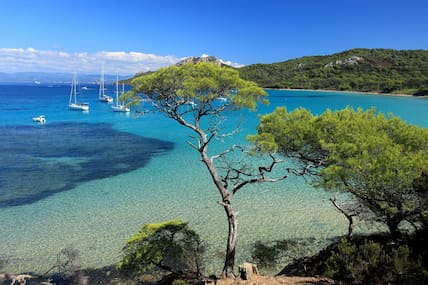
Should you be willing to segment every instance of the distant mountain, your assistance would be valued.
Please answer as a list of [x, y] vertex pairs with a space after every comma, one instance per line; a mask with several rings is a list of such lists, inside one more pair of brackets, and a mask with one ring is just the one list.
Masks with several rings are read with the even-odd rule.
[[[0, 73], [0, 83], [7, 84], [5, 83], [18, 84], [68, 84], [71, 82], [73, 74], [69, 73], [55, 73], [33, 72], [21, 72], [17, 73]], [[99, 82], [100, 74], [77, 74], [78, 81], [82, 84], [91, 84]], [[106, 83], [110, 83], [116, 81], [116, 75], [105, 75], [105, 79]], [[119, 76], [120, 81], [122, 79], [129, 78], [129, 76]]]
[[243, 78], [256, 82], [262, 87], [269, 88], [323, 89], [389, 93], [398, 93], [422, 95], [428, 95], [428, 50], [402, 50], [380, 49], [353, 49], [347, 51], [325, 56], [313, 56], [303, 57], [287, 61], [269, 64], [255, 64], [243, 67], [238, 69]]

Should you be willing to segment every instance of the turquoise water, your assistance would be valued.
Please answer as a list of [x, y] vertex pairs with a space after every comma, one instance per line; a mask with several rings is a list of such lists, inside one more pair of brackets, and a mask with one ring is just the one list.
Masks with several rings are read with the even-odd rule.
[[[99, 267], [116, 263], [120, 257], [120, 251], [128, 237], [144, 224], [176, 218], [186, 220], [202, 237], [206, 244], [210, 265], [205, 269], [208, 273], [220, 271], [227, 229], [224, 211], [217, 203], [219, 197], [195, 151], [187, 143], [189, 133], [176, 123], [157, 113], [149, 113], [144, 115], [113, 113], [108, 105], [97, 102], [97, 86], [91, 86], [80, 95], [82, 100], [90, 103], [90, 113], [68, 111], [69, 86], [0, 86], [0, 133], [2, 140], [0, 161], [0, 259], [8, 260], [4, 271], [15, 272], [33, 271], [42, 273], [55, 263], [57, 253], [66, 246], [80, 250], [82, 267]], [[312, 238], [314, 247], [324, 246], [328, 239], [346, 233], [346, 220], [331, 207], [328, 201], [329, 195], [308, 186], [301, 178], [292, 177], [280, 183], [255, 185], [241, 190], [233, 199], [238, 215], [238, 262], [250, 259], [251, 245], [257, 241], [268, 241], [289, 238]], [[260, 113], [271, 112], [277, 106], [286, 106], [290, 110], [302, 106], [320, 114], [327, 108], [335, 110], [349, 106], [367, 108], [374, 106], [384, 112], [391, 112], [412, 124], [428, 127], [428, 100], [420, 98], [322, 92], [268, 90], [271, 105], [258, 108]], [[243, 112], [229, 115], [227, 123], [241, 122], [242, 132], [234, 137], [234, 142], [245, 143], [245, 135], [256, 132], [257, 113]], [[33, 123], [31, 117], [45, 114], [48, 123], [42, 126]], [[215, 150], [224, 149], [231, 140], [215, 144]], [[72, 146], [72, 150], [63, 147], [65, 145]]]

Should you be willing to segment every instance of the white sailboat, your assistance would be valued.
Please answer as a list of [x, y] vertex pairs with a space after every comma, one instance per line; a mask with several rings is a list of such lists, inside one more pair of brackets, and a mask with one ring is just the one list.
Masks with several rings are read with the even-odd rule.
[[[124, 105], [120, 104], [119, 99], [119, 90], [118, 83], [119, 85], [118, 79], [118, 75], [117, 73], [116, 88], [116, 95], [115, 102], [114, 106], [112, 106], [113, 111], [116, 112], [130, 112], [130, 109]], [[122, 93], [124, 93], [124, 84], [122, 84]]]
[[113, 102], [113, 98], [110, 96], [104, 94], [105, 89], [104, 84], [104, 70], [102, 67], [100, 83], [99, 96], [99, 101], [104, 102], [111, 103]]
[[69, 108], [70, 110], [83, 111], [89, 111], [89, 104], [87, 103], [79, 103], [77, 102], [76, 93], [77, 84], [76, 81], [76, 73], [74, 73], [73, 80], [71, 86], [69, 102]]

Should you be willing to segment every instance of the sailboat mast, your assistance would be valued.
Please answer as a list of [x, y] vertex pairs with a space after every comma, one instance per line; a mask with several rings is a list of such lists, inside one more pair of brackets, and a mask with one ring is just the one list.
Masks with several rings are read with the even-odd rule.
[[76, 96], [77, 90], [77, 86], [76, 86], [77, 84], [76, 73], [75, 71], [74, 78], [74, 103], [77, 104], [77, 100]]
[[118, 83], [119, 85], [118, 80], [118, 73], [117, 71], [116, 82], [116, 107], [120, 106], [119, 105], [119, 100], [118, 102], [119, 97], [118, 93], [119, 95]]
[[102, 67], [101, 73], [100, 84], [99, 95], [99, 99], [101, 99], [103, 95], [104, 87], [104, 75], [103, 73], [104, 71]]
[[122, 90], [121, 95], [125, 94], [124, 93], [124, 83], [122, 83]]
[[74, 75], [71, 83], [70, 93], [69, 102], [69, 106], [72, 102], [73, 92], [73, 87]]

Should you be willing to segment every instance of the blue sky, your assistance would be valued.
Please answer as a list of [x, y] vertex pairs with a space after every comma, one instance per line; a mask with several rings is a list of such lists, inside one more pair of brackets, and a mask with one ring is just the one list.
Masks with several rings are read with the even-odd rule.
[[0, 0], [0, 72], [33, 71], [64, 71], [79, 68], [86, 72], [95, 72], [100, 69], [100, 64], [106, 65], [106, 72], [119, 68], [121, 73], [131, 73], [157, 68], [175, 63], [179, 59], [189, 56], [212, 55], [234, 64], [271, 63], [308, 55], [325, 55], [357, 47], [368, 48], [428, 49], [428, 0], [360, 0], [304, 0], [296, 1], [264, 0], [256, 1], [246, 0], [51, 0]]

